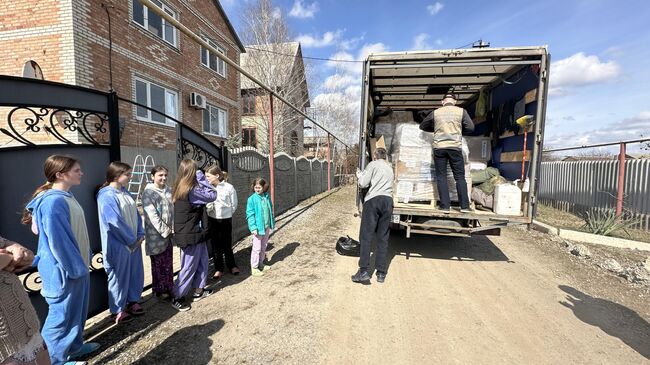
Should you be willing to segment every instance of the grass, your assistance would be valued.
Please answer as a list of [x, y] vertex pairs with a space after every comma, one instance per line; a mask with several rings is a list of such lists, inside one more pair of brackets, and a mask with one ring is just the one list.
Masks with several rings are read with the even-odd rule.
[[[555, 227], [579, 231], [589, 233], [593, 233], [585, 225], [585, 220], [581, 217], [572, 213], [566, 212], [541, 204], [538, 206], [536, 219]], [[650, 234], [648, 231], [636, 229], [627, 228], [624, 230], [619, 230], [610, 234], [613, 237], [645, 242], [650, 242]]]

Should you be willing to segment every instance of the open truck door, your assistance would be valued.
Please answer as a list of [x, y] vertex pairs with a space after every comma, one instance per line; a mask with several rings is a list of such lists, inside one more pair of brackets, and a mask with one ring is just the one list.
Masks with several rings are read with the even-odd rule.
[[[382, 135], [385, 139], [391, 161], [396, 169], [393, 193], [394, 208], [393, 221], [396, 226], [406, 230], [406, 234], [417, 233], [456, 236], [469, 236], [473, 234], [497, 234], [502, 227], [515, 224], [531, 224], [534, 217], [546, 111], [550, 60], [547, 47], [531, 47], [463, 49], [414, 52], [398, 52], [371, 54], [364, 64], [363, 75], [359, 145], [359, 168], [363, 169], [370, 160], [370, 144]], [[403, 172], [413, 168], [427, 169], [411, 158], [406, 164], [396, 152], [397, 126], [407, 126], [413, 131], [418, 119], [441, 106], [442, 95], [450, 91], [459, 95], [458, 104], [469, 112], [476, 125], [474, 135], [466, 137], [471, 141], [475, 139], [488, 144], [489, 158], [476, 161], [496, 169], [501, 177], [510, 183], [519, 179], [520, 205], [506, 213], [490, 207], [470, 213], [454, 212], [448, 215], [437, 209], [435, 178], [400, 184]], [[523, 115], [528, 116], [529, 123], [518, 127], [515, 122]], [[364, 192], [358, 188], [357, 203], [360, 209]], [[469, 161], [481, 154], [470, 147]], [[420, 196], [413, 187], [417, 184], [424, 186]], [[484, 115], [477, 115], [479, 102], [485, 110]], [[502, 194], [496, 196], [492, 193], [493, 200], [504, 199]]]

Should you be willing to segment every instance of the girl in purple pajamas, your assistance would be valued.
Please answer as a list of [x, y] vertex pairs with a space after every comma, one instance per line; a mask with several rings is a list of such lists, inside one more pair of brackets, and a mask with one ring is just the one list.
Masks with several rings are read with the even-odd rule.
[[198, 301], [210, 295], [214, 292], [205, 287], [207, 282], [209, 257], [208, 256], [207, 242], [211, 238], [205, 209], [205, 205], [216, 200], [217, 194], [205, 177], [203, 172], [199, 170], [195, 161], [190, 159], [184, 159], [180, 164], [174, 185], [172, 199], [174, 203], [174, 244], [181, 248], [181, 270], [174, 286], [172, 306], [179, 311], [185, 311], [191, 309], [185, 301], [185, 297], [193, 288], [192, 301]]

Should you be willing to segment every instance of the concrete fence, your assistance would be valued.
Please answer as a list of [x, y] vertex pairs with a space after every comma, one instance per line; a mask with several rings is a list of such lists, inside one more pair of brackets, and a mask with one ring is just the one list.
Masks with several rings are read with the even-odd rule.
[[[617, 185], [619, 162], [613, 160], [609, 161], [577, 161], [545, 162], [541, 163], [540, 187], [538, 194], [539, 201], [546, 205], [565, 211], [581, 215], [590, 209], [615, 209], [616, 205]], [[638, 220], [637, 228], [650, 230], [650, 159], [626, 160], [625, 167], [624, 201], [625, 217]]]
[[[276, 216], [294, 207], [301, 201], [318, 194], [327, 191], [327, 161], [321, 160], [310, 160], [303, 157], [294, 158], [284, 153], [279, 153], [274, 156], [275, 184], [275, 203], [274, 212]], [[228, 161], [230, 181], [235, 188], [239, 201], [238, 207], [233, 217], [233, 239], [238, 240], [249, 234], [246, 219], [246, 202], [252, 191], [252, 183], [256, 177], [261, 177], [270, 183], [270, 171], [269, 156], [253, 148], [240, 148], [231, 151]], [[335, 187], [334, 166], [331, 161], [331, 187]]]

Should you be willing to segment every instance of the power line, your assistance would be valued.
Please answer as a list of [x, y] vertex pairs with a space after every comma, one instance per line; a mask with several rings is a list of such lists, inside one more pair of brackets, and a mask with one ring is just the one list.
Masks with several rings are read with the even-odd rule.
[[[302, 58], [304, 59], [308, 59], [322, 61], [327, 61], [347, 63], [364, 63], [364, 61], [352, 60], [331, 59], [327, 58], [323, 58], [304, 56], [303, 54]], [[285, 56], [289, 57], [298, 58], [298, 56], [296, 55], [288, 54], [280, 52], [263, 49], [257, 48], [250, 46], [246, 46], [246, 48], [253, 49], [259, 51], [271, 53]]]

